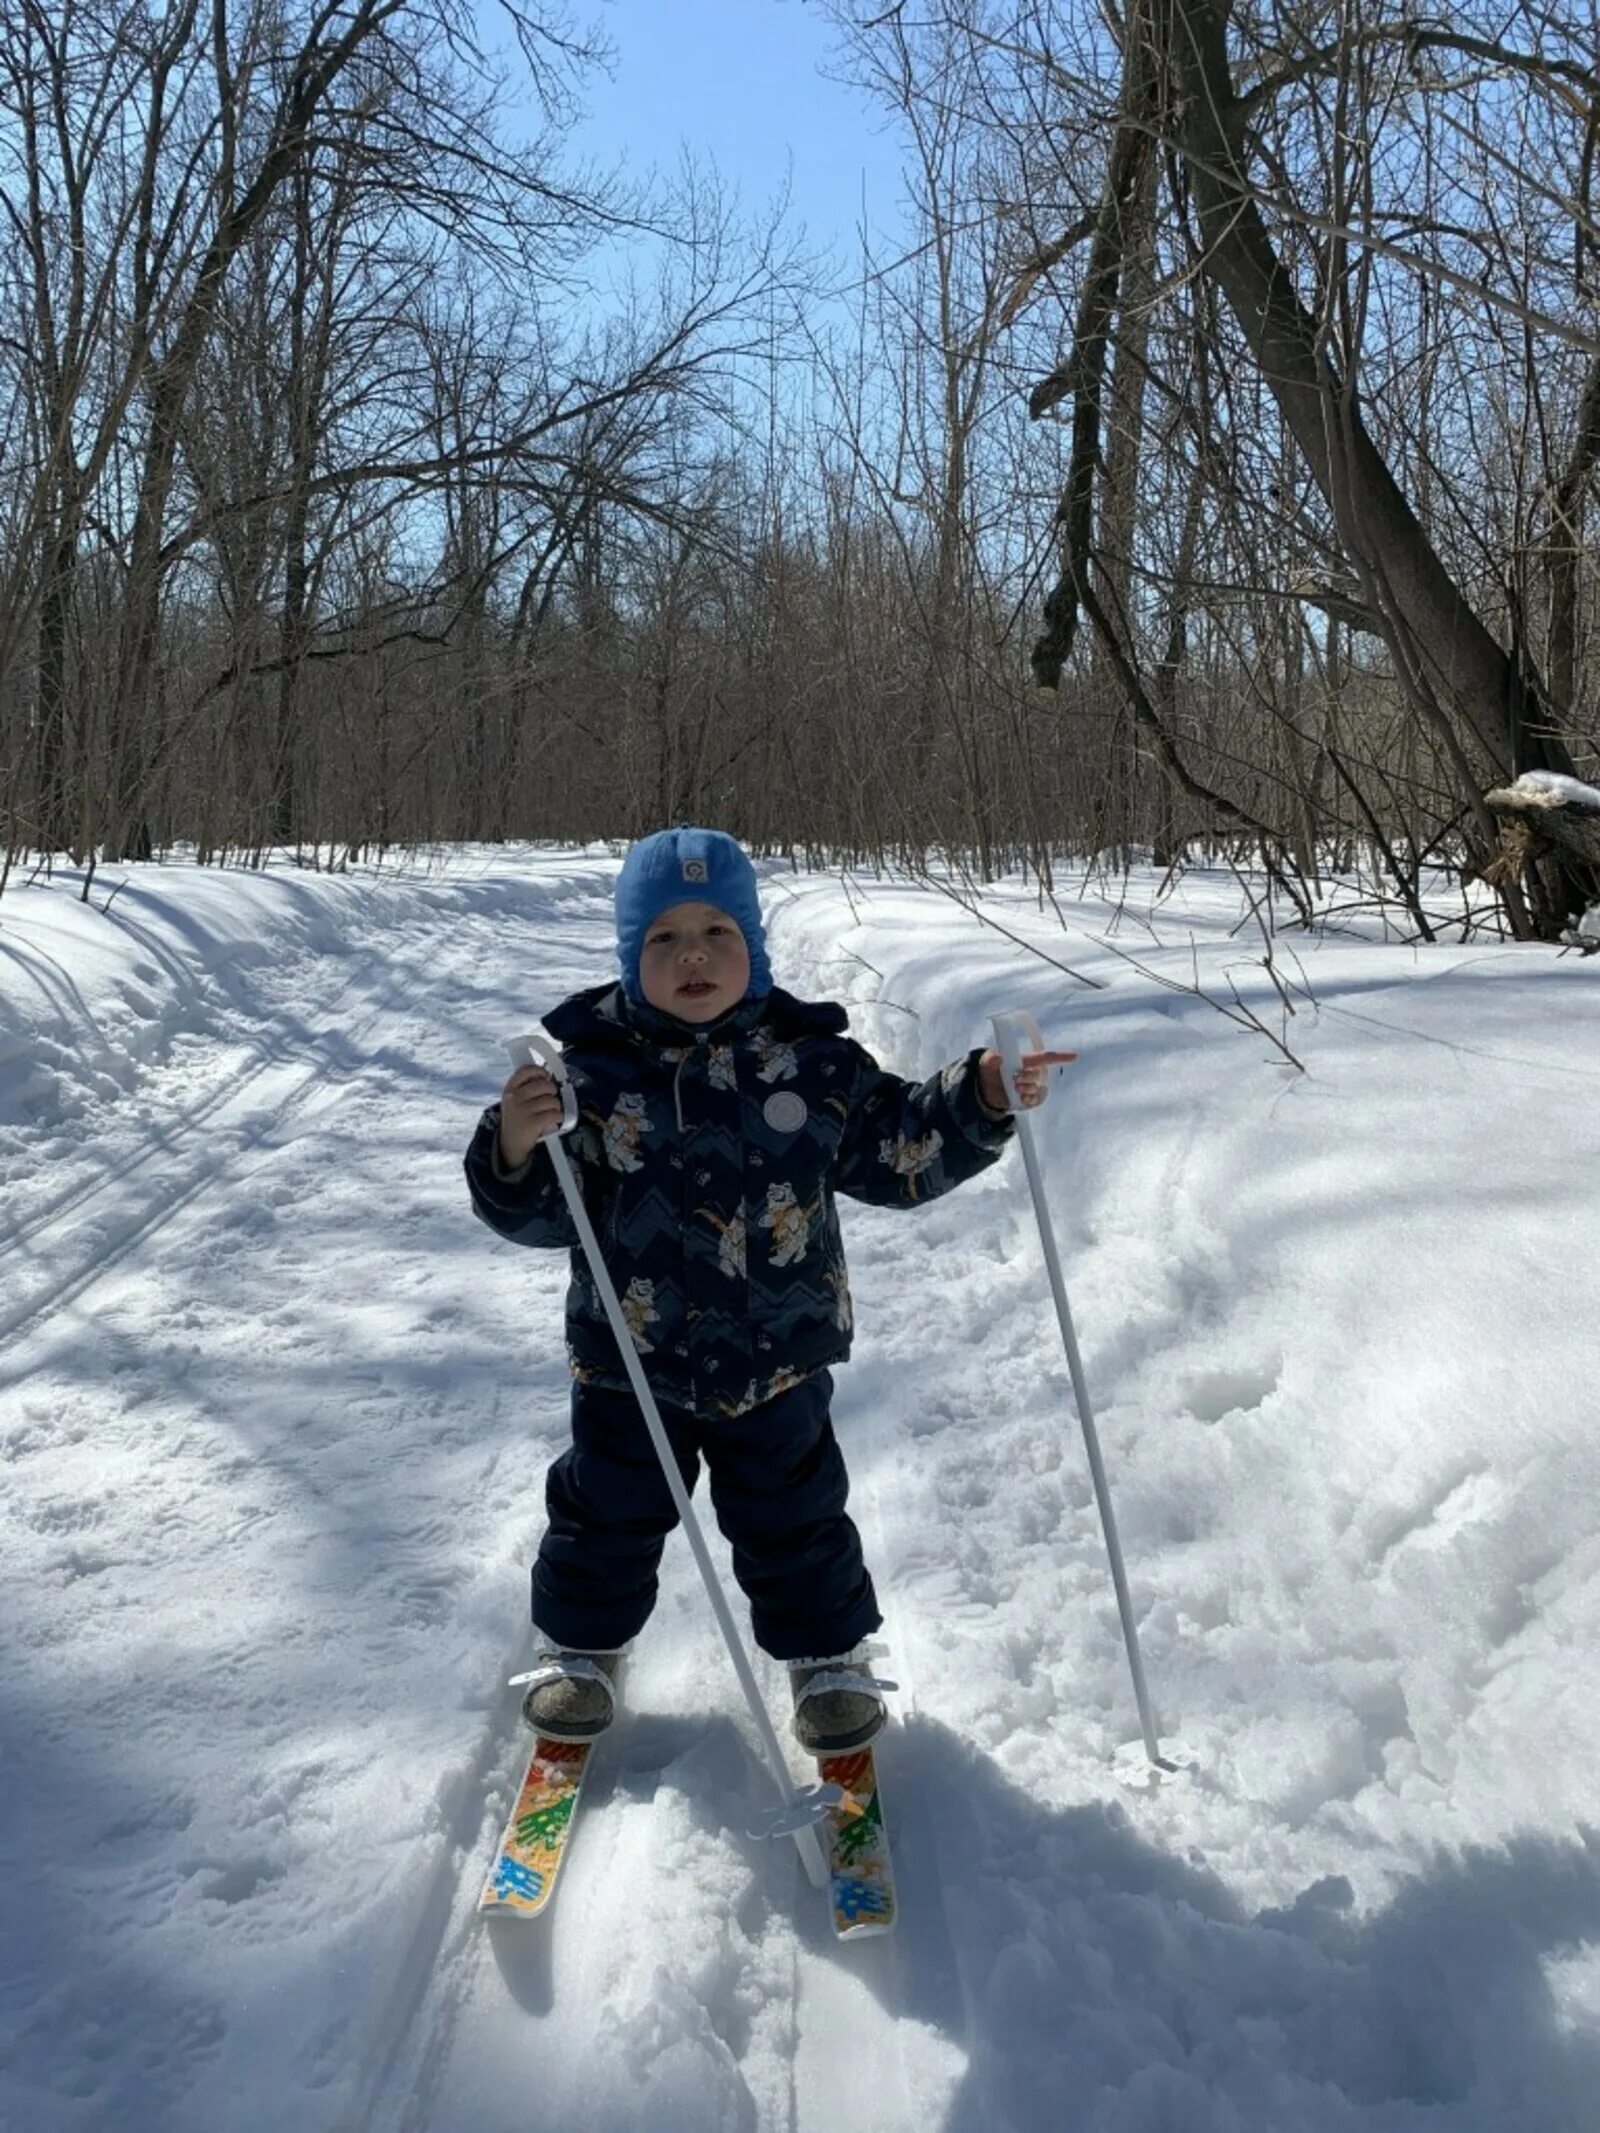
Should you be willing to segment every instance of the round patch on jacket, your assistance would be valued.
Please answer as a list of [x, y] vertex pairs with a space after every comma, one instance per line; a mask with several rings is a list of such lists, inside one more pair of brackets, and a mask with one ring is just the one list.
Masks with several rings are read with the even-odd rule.
[[789, 1134], [798, 1131], [807, 1121], [809, 1114], [805, 1102], [796, 1092], [780, 1089], [768, 1097], [763, 1106], [763, 1117], [768, 1126], [776, 1132]]

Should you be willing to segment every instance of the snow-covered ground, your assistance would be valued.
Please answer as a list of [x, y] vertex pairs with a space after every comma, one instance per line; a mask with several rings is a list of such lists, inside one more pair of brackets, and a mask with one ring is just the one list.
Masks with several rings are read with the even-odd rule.
[[1197, 875], [1163, 905], [1136, 876], [1128, 909], [1064, 892], [1066, 930], [1016, 881], [984, 907], [1049, 963], [929, 889], [766, 871], [779, 982], [849, 1001], [857, 1033], [899, 1071], [922, 1074], [984, 1037], [995, 1009], [1022, 1006], [1080, 1055], [1038, 1127], [1158, 1705], [1193, 1771], [1146, 1794], [1117, 1781], [1137, 1724], [1021, 1160], [914, 1214], [847, 1209], [860, 1341], [836, 1407], [903, 1695], [881, 1758], [904, 1907], [896, 1939], [840, 1949], [787, 1844], [758, 1849], [741, 1832], [767, 1797], [733, 1682], [679, 1542], [548, 1921], [483, 1929], [471, 1911], [522, 1749], [506, 1676], [527, 1657], [526, 1568], [540, 1531], [542, 1470], [565, 1432], [559, 1260], [501, 1245], [469, 1215], [459, 1153], [505, 1070], [499, 1040], [609, 966], [612, 857], [520, 850], [341, 879], [142, 868], [82, 906], [67, 883], [0, 899], [0, 1727], [0, 2123], [24, 2133], [135, 2126], [176, 2133], [822, 2132], [931, 2133], [1591, 2133], [1600, 2116], [1600, 1662], [1600, 966], [1542, 948], [1410, 948], [1335, 930], [1296, 949], [1316, 1001], [1289, 1028], [1305, 1074], [1154, 974], [1270, 999], [1237, 884]]

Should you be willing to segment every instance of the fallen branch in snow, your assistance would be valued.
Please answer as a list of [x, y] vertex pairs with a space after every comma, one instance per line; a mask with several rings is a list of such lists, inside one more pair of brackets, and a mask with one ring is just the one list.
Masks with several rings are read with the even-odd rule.
[[[921, 1020], [918, 1011], [892, 1000], [881, 989], [871, 1004], [901, 1013], [912, 1019]], [[858, 963], [880, 982], [880, 987], [887, 983], [884, 973], [857, 952], [841, 948], [838, 953], [845, 959]]]
[[1106, 989], [1105, 983], [1067, 965], [1026, 940], [981, 909], [975, 889], [971, 893], [971, 898], [925, 871], [913, 868], [911, 876], [923, 886], [934, 889], [959, 905], [985, 925], [990, 927], [1021, 948], [1091, 989]]
[[1193, 998], [1208, 1006], [1239, 1027], [1263, 1036], [1280, 1054], [1285, 1063], [1303, 1074], [1306, 1069], [1286, 1040], [1287, 1018], [1296, 1012], [1289, 998], [1290, 990], [1299, 990], [1310, 1005], [1316, 1003], [1307, 986], [1287, 986], [1277, 970], [1270, 940], [1265, 954], [1258, 961], [1277, 993], [1283, 1013], [1285, 1035], [1274, 1031], [1241, 995], [1231, 973], [1226, 973], [1234, 1002], [1231, 1006], [1204, 990], [1199, 978], [1198, 953], [1191, 935], [1194, 976], [1188, 984], [1153, 969], [1107, 938], [1090, 934], [1090, 938], [1128, 964], [1135, 972], [1165, 989]]
[[[1274, 1031], [1242, 996], [1230, 973], [1227, 980], [1234, 1000], [1231, 1005], [1206, 992], [1199, 981], [1198, 955], [1191, 936], [1195, 975], [1188, 984], [1152, 968], [1107, 937], [1080, 927], [1086, 938], [1116, 956], [1138, 974], [1165, 989], [1199, 1000], [1239, 1027], [1262, 1035], [1280, 1054], [1285, 1063], [1304, 1073], [1304, 1063], [1293, 1053], [1284, 1036]], [[921, 872], [915, 877], [926, 886], [935, 888], [1028, 953], [1096, 989], [1105, 989], [1104, 982], [1077, 972], [989, 916], [973, 899]], [[1316, 1004], [1308, 984], [1288, 985], [1277, 971], [1272, 936], [1263, 923], [1255, 899], [1249, 898], [1257, 924], [1262, 926], [1265, 953], [1258, 961], [1278, 995], [1286, 1032], [1288, 1017], [1296, 1013], [1288, 994], [1297, 990], [1310, 1005]], [[1055, 913], [1064, 931], [1069, 926], [1057, 905]]]
[[1274, 1034], [1244, 1001], [1230, 973], [1228, 980], [1236, 1005], [1244, 1016], [1281, 1051], [1286, 1061], [1303, 1072], [1305, 1068], [1287, 1045], [1288, 1019], [1297, 1013], [1289, 994], [1297, 990], [1310, 1006], [1317, 1005], [1304, 968], [1297, 955], [1294, 960], [1299, 976], [1298, 985], [1287, 982], [1277, 968], [1275, 935], [1271, 922], [1271, 877], [1266, 891], [1260, 898], [1253, 894], [1237, 863], [1230, 862], [1237, 883], [1260, 933], [1264, 952], [1259, 962], [1278, 996], [1281, 1014], [1281, 1034]]
[[[879, 981], [880, 988], [887, 983], [884, 974], [856, 951], [841, 948], [837, 951], [842, 958], [859, 964]], [[921, 1020], [918, 1011], [888, 998], [881, 990], [871, 1004], [903, 1014], [912, 1019]], [[840, 868], [840, 884], [854, 920], [859, 925], [860, 919], [855, 896], [852, 891], [847, 870]], [[774, 877], [769, 885], [781, 891], [793, 903], [799, 900], [781, 879]]]
[[1522, 773], [1511, 786], [1488, 791], [1484, 802], [1500, 823], [1500, 853], [1482, 875], [1492, 887], [1521, 876], [1542, 849], [1558, 848], [1600, 871], [1600, 789], [1561, 774], [1539, 771]]

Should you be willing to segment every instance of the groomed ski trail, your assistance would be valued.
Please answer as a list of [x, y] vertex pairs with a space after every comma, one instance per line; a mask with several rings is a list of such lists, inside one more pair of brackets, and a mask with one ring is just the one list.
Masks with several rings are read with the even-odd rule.
[[[1594, 1755], [1595, 1464], [1571, 1297], [1535, 1270], [1593, 1259], [1592, 1194], [1528, 1201], [1529, 1176], [1582, 1180], [1593, 1133], [1595, 994], [1579, 966], [1500, 952], [1424, 970], [1381, 944], [1323, 943], [1328, 1015], [1298, 1032], [1318, 1072], [1289, 1082], [1210, 1015], [1137, 984], [1085, 999], [909, 884], [876, 884], [848, 910], [834, 882], [771, 876], [775, 961], [795, 990], [846, 998], [859, 1036], [898, 1072], [925, 1071], [982, 1036], [988, 1006], [1026, 1005], [1083, 1043], [1086, 1072], [1050, 1125], [1049, 1171], [1157, 1699], [1205, 1759], [1195, 1786], [1141, 1802], [1108, 1776], [1134, 1719], [1104, 1562], [1022, 1181], [1009, 1163], [911, 1218], [852, 1207], [846, 1217], [861, 1340], [835, 1402], [902, 1695], [881, 1755], [902, 1914], [895, 1937], [840, 1949], [787, 1844], [756, 1848], [740, 1832], [766, 1791], [692, 1567], [674, 1545], [548, 1921], [484, 1928], [472, 1905], [526, 1748], [504, 1678], [526, 1660], [526, 1571], [542, 1519], [542, 1472], [566, 1433], [560, 1257], [499, 1247], [470, 1221], [458, 1158], [510, 1031], [610, 966], [610, 860], [519, 852], [434, 880], [301, 894], [310, 938], [290, 953], [272, 915], [284, 885], [151, 870], [148, 897], [186, 918], [223, 892], [274, 940], [275, 965], [196, 997], [185, 1055], [136, 1074], [110, 1044], [59, 1119], [0, 1114], [15, 1278], [32, 1282], [0, 1363], [0, 1540], [14, 1574], [4, 1623], [9, 1974], [0, 1988], [0, 2112], [41, 2133], [148, 2123], [171, 2133], [500, 2133], [569, 2122], [595, 2133], [806, 2133], [864, 2120], [878, 2133], [1038, 2133], [1070, 2101], [1088, 2129], [1304, 2124], [1309, 2132], [1588, 2133], [1600, 2031], [1600, 1849], [1584, 1836]], [[1231, 885], [1198, 883], [1193, 908], [1203, 971], [1237, 970]], [[1528, 1376], [1474, 1397], [1515, 1342]], [[0, 955], [42, 907], [7, 905]], [[1027, 885], [995, 893], [1028, 926]]]

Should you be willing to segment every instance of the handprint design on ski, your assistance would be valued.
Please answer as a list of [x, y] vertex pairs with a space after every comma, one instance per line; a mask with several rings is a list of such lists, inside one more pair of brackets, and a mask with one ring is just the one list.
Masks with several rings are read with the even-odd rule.
[[568, 1743], [541, 1736], [534, 1743], [525, 1773], [479, 1901], [479, 1913], [530, 1918], [538, 1915], [550, 1901], [571, 1831], [590, 1752], [589, 1743]]
[[890, 1932], [895, 1922], [897, 1904], [874, 1753], [870, 1747], [819, 1759], [818, 1770], [823, 1781], [840, 1787], [843, 1797], [830, 1811], [825, 1825], [830, 1881], [830, 1899], [835, 1931], [840, 1938], [866, 1937]]

